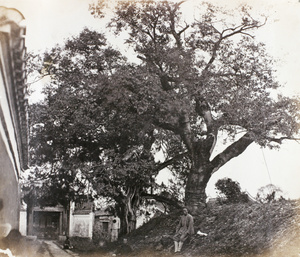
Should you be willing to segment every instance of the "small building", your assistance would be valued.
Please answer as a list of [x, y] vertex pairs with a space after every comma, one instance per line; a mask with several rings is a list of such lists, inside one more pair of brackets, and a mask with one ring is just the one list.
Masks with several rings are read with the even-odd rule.
[[59, 237], [65, 236], [68, 230], [68, 209], [60, 205], [53, 207], [47, 206], [42, 208], [37, 206], [33, 207], [28, 214], [28, 227], [27, 232], [29, 236], [35, 236], [42, 239], [59, 239]]
[[77, 202], [71, 202], [68, 208], [61, 205], [53, 206], [35, 206], [25, 211], [21, 211], [21, 215], [23, 212], [27, 213], [26, 220], [22, 222], [22, 231], [27, 231], [27, 235], [36, 237], [42, 239], [49, 239], [56, 240], [65, 238], [65, 236], [87, 238], [99, 241], [110, 241], [111, 235], [110, 231], [111, 231], [112, 216], [109, 212], [100, 210], [95, 211], [93, 202], [81, 200]]
[[97, 241], [104, 241], [109, 242], [111, 239], [112, 216], [113, 217], [109, 212], [102, 210], [96, 210], [95, 213], [93, 229], [93, 239]]
[[103, 241], [107, 242], [111, 240], [111, 236], [112, 216], [110, 212], [103, 210], [94, 210], [94, 204], [88, 201], [84, 201], [80, 203], [72, 203], [70, 210], [70, 227], [69, 233], [70, 237], [80, 237], [92, 239], [95, 241]]
[[[61, 204], [54, 207], [47, 206], [43, 207], [34, 206], [30, 211], [27, 211], [28, 216], [27, 225], [28, 223], [27, 232], [29, 236], [34, 236], [41, 239], [51, 239], [55, 240], [60, 239], [64, 239], [66, 235], [73, 237], [86, 238], [101, 243], [110, 242], [112, 238], [112, 234], [111, 234], [114, 218], [111, 212], [105, 209], [95, 210], [94, 203], [83, 197], [82, 199], [76, 202], [71, 202], [68, 208], [63, 207]], [[151, 204], [140, 210], [137, 214], [137, 228], [148, 222], [152, 218], [165, 212], [166, 210], [162, 204], [153, 200]]]
[[27, 112], [28, 108], [25, 65], [25, 55], [26, 51], [25, 42], [25, 35], [26, 29], [23, 25], [24, 17], [18, 10], [4, 7], [0, 7], [0, 238], [5, 236], [13, 229], [19, 230], [20, 199], [19, 178], [22, 171], [27, 168], [28, 158], [28, 125]]
[[69, 232], [69, 236], [71, 237], [75, 237], [92, 238], [93, 234], [94, 212], [93, 213], [94, 205], [92, 202], [88, 201], [82, 201], [75, 204], [73, 201], [70, 205], [70, 213]]

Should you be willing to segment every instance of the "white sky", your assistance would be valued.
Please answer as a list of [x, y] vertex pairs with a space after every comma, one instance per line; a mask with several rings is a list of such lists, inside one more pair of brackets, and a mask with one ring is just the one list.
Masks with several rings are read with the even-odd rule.
[[[253, 14], [265, 13], [269, 17], [267, 25], [260, 29], [257, 38], [266, 43], [269, 53], [279, 60], [277, 67], [279, 81], [285, 85], [283, 92], [289, 95], [300, 95], [300, 0], [229, 0], [225, 1], [215, 0], [208, 0], [207, 2], [222, 4], [227, 7], [236, 7], [243, 2], [253, 6]], [[285, 142], [280, 151], [266, 149], [262, 150], [256, 145], [252, 145], [240, 156], [232, 160], [218, 171], [212, 178], [207, 188], [208, 196], [214, 196], [214, 185], [219, 178], [228, 177], [240, 183], [242, 190], [247, 190], [251, 195], [255, 196], [259, 188], [272, 182], [286, 193], [287, 198], [300, 198], [300, 144], [296, 142]], [[27, 28], [26, 44], [28, 51], [42, 51], [55, 45], [63, 43], [65, 39], [80, 32], [85, 26], [100, 31], [105, 29], [103, 23], [91, 16], [88, 10], [88, 6], [93, 0], [0, 0], [0, 6], [16, 8], [25, 16]], [[194, 14], [195, 9], [185, 4], [185, 9], [190, 15]], [[187, 4], [200, 3], [200, 0], [188, 0]], [[39, 94], [33, 94], [31, 101], [35, 101]]]

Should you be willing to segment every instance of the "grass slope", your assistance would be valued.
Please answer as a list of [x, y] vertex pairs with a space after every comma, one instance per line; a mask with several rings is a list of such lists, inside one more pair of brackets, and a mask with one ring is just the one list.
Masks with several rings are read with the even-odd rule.
[[[300, 257], [300, 202], [292, 201], [277, 202], [265, 204], [257, 203], [246, 204], [216, 205], [207, 207], [200, 215], [194, 216], [195, 224], [195, 231], [199, 230], [208, 234], [208, 237], [193, 236], [189, 241], [184, 244], [183, 250], [181, 256], [195, 256], [199, 257], [204, 256], [208, 257], [215, 256], [223, 257], [240, 256], [271, 257]], [[109, 243], [106, 248], [79, 246], [74, 242], [80, 256], [111, 256], [114, 254], [118, 256], [139, 256], [146, 257], [163, 256], [167, 257], [174, 256], [173, 242], [171, 238], [175, 231], [180, 213], [181, 212], [164, 215], [154, 218], [144, 225], [130, 234], [126, 236], [129, 245], [133, 248], [133, 252], [129, 253], [119, 253], [124, 248], [121, 237], [118, 243]], [[90, 251], [84, 253], [89, 247]]]
[[[190, 256], [290, 256], [300, 256], [300, 231], [299, 224], [300, 218], [299, 202], [284, 201], [266, 204], [257, 203], [245, 204], [215, 205], [207, 208], [199, 215], [194, 217], [195, 223], [195, 231], [199, 230], [208, 234], [207, 237], [194, 236], [191, 240], [184, 245], [183, 255]], [[128, 236], [129, 244], [132, 245], [139, 256], [172, 256], [173, 246], [172, 240], [166, 238], [173, 235], [180, 213], [169, 215], [163, 215], [152, 220]]]

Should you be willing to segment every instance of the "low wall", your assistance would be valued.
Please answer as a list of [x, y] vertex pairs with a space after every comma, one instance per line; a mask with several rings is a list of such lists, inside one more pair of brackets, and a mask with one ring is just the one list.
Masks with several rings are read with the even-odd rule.
[[71, 237], [79, 237], [88, 238], [92, 239], [93, 233], [94, 213], [90, 213], [88, 214], [71, 214], [70, 217], [70, 232], [69, 232]]
[[26, 236], [27, 234], [27, 211], [25, 210], [21, 210], [20, 213], [19, 228], [19, 232], [20, 230], [21, 235]]

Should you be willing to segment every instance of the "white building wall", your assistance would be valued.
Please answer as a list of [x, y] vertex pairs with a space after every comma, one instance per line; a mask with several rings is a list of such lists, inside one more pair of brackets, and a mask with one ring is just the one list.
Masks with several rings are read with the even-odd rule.
[[23, 15], [16, 10], [7, 8], [0, 6], [0, 100], [0, 239], [9, 233], [11, 229], [19, 229], [20, 212], [20, 195], [18, 182], [22, 169], [26, 168], [28, 155], [27, 142], [27, 100], [25, 96], [26, 91], [24, 62], [25, 60], [24, 56], [26, 49], [24, 43], [25, 28], [20, 24], [24, 19]]
[[94, 214], [92, 213], [88, 214], [76, 214], [70, 215], [70, 235], [71, 237], [75, 237], [92, 238], [93, 232], [93, 230]]
[[21, 210], [20, 213], [19, 228], [20, 233], [24, 236], [28, 235], [27, 234], [27, 211], [25, 210]]

